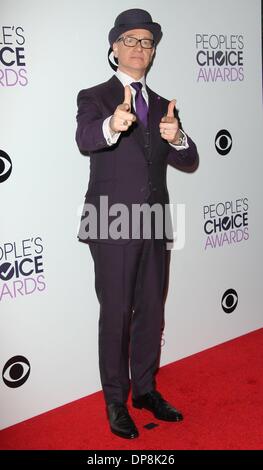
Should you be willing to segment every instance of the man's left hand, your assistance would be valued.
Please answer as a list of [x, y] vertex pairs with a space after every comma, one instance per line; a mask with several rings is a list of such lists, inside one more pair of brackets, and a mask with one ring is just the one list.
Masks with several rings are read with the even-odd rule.
[[159, 123], [161, 137], [170, 143], [175, 145], [179, 143], [179, 139], [181, 135], [179, 127], [178, 121], [174, 116], [174, 109], [176, 105], [176, 101], [175, 99], [169, 102], [168, 108], [167, 115], [162, 118], [160, 124]]

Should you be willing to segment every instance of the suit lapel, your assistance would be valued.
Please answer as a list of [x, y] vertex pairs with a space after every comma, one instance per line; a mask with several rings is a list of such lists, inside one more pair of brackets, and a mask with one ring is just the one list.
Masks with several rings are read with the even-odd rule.
[[147, 85], [147, 89], [149, 100], [149, 122], [150, 138], [150, 142], [151, 156], [153, 153], [155, 148], [157, 148], [160, 142], [160, 135], [159, 124], [163, 115], [162, 111], [161, 102], [160, 96], [159, 96], [152, 92], [152, 91]]
[[124, 88], [122, 84], [118, 78], [114, 74], [108, 81], [108, 91], [107, 89], [108, 100], [110, 103], [112, 110], [112, 112], [114, 112], [117, 106], [123, 102], [124, 96]]

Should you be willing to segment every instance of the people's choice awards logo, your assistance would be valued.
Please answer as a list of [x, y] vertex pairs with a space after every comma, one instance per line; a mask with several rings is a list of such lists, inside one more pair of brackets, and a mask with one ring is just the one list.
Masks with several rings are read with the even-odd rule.
[[224, 292], [224, 293], [221, 300], [221, 306], [225, 313], [229, 314], [233, 312], [236, 308], [238, 303], [238, 295], [235, 289], [229, 289]]
[[7, 153], [2, 150], [0, 150], [0, 183], [1, 183], [7, 180], [9, 177], [12, 171], [12, 163], [11, 159]]
[[15, 299], [22, 296], [44, 291], [46, 287], [43, 262], [43, 242], [41, 237], [34, 237], [23, 240], [7, 242], [1, 245], [0, 246], [0, 302], [1, 302], [7, 299]]
[[230, 132], [225, 129], [221, 129], [217, 134], [215, 138], [215, 146], [217, 151], [220, 155], [225, 156], [229, 153], [232, 147], [232, 137], [230, 133]]
[[26, 40], [25, 37], [24, 30], [21, 26], [5, 25], [0, 27], [0, 86], [4, 87], [21, 86], [26, 86], [28, 83], [25, 53], [25, 44]]
[[249, 236], [248, 223], [248, 197], [244, 197], [232, 201], [228, 201], [206, 204], [203, 208], [203, 217], [204, 223], [203, 225], [205, 237], [205, 242], [204, 244], [205, 250], [209, 248], [215, 248], [232, 245], [248, 240]]
[[197, 82], [227, 82], [244, 81], [244, 36], [241, 34], [219, 34], [197, 33], [195, 36], [195, 58], [197, 66], [197, 72], [196, 76]]
[[27, 380], [30, 374], [31, 367], [29, 361], [23, 356], [17, 355], [8, 360], [5, 365], [2, 372], [2, 378], [6, 386], [13, 388], [17, 388], [23, 385]]

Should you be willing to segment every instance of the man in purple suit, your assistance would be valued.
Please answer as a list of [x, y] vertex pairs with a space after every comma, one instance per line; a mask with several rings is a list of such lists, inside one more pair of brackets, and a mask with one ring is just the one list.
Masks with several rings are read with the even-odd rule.
[[[169, 202], [166, 180], [167, 163], [183, 171], [193, 171], [198, 165], [198, 156], [195, 144], [183, 130], [175, 105], [175, 100], [168, 101], [155, 93], [146, 85], [145, 76], [151, 63], [162, 34], [160, 25], [152, 21], [151, 15], [146, 10], [132, 9], [123, 12], [116, 18], [115, 23], [109, 34], [109, 42], [118, 66], [115, 75], [106, 82], [79, 92], [76, 141], [81, 152], [90, 156], [90, 177], [78, 236], [80, 241], [88, 244], [94, 261], [96, 293], [100, 304], [99, 333], [99, 362], [101, 379], [111, 431], [122, 438], [136, 438], [139, 433], [127, 407], [127, 399], [131, 385], [133, 406], [140, 409], [144, 408], [152, 412], [156, 419], [167, 421], [179, 421], [183, 419], [182, 413], [168, 403], [156, 389], [155, 376], [159, 362], [161, 336], [163, 327], [165, 294], [169, 253], [166, 249], [167, 234], [165, 230], [159, 230], [165, 219], [165, 213], [153, 225], [151, 208], [156, 207], [163, 209]], [[132, 216], [134, 208], [148, 205], [150, 216], [150, 235], [145, 236], [142, 218], [135, 228]], [[110, 226], [119, 211], [129, 215], [125, 220], [129, 226], [116, 233]], [[95, 226], [91, 227], [90, 213], [97, 216]], [[110, 211], [105, 214], [105, 200]], [[156, 232], [163, 234], [156, 237]]]

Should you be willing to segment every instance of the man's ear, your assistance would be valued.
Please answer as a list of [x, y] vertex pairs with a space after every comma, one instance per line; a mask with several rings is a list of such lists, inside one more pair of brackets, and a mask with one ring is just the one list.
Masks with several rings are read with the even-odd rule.
[[114, 57], [116, 57], [117, 59], [118, 55], [118, 47], [116, 42], [114, 43], [113, 43], [112, 47], [114, 55]]

